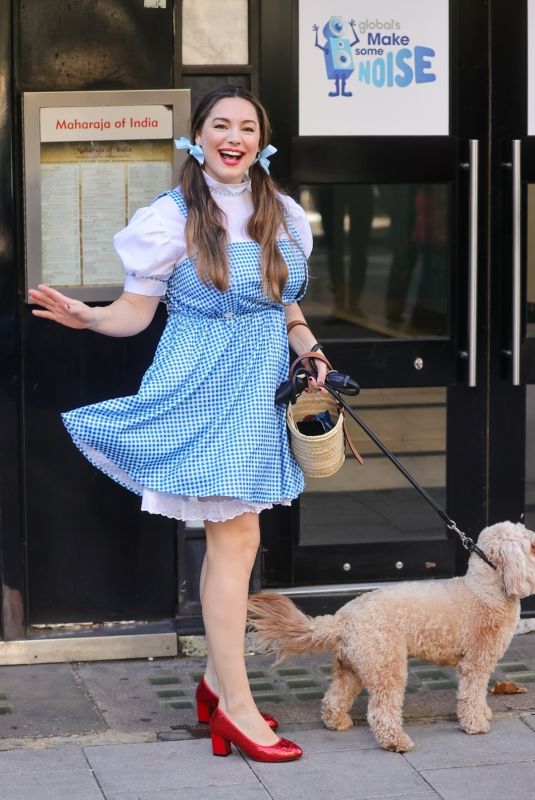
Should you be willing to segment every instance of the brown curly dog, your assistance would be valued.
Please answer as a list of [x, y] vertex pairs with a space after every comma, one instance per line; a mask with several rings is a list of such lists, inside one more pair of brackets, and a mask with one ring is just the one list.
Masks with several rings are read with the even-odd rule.
[[259, 651], [275, 653], [280, 661], [290, 655], [330, 650], [334, 657], [331, 684], [322, 701], [322, 719], [327, 728], [343, 731], [354, 724], [348, 712], [363, 687], [369, 692], [368, 723], [381, 747], [398, 752], [410, 751], [414, 745], [402, 727], [402, 711], [407, 675], [407, 658], [414, 657], [457, 668], [458, 678], [457, 714], [462, 729], [471, 735], [489, 732], [492, 713], [486, 701], [488, 680], [497, 662], [507, 649], [519, 619], [520, 599], [535, 593], [535, 534], [520, 524], [502, 522], [487, 528], [480, 534], [478, 545], [496, 567], [496, 572], [474, 553], [470, 556], [466, 576], [449, 579], [402, 583], [366, 593], [347, 603], [335, 614], [312, 618], [299, 611], [287, 597], [277, 594], [260, 594], [252, 596], [249, 603], [249, 621], [255, 631]]

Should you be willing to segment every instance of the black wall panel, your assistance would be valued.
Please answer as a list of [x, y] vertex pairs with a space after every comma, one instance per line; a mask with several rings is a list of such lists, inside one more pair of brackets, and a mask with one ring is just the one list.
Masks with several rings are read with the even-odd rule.
[[[151, 358], [166, 317], [162, 307], [149, 331], [129, 339], [113, 339], [88, 332], [71, 331], [31, 316], [29, 307], [20, 302], [22, 338], [19, 356], [25, 390], [22, 407], [28, 590], [27, 595], [27, 624], [132, 619], [157, 619], [173, 617], [176, 609], [176, 525], [172, 520], [140, 512], [140, 499], [97, 472], [75, 449], [59, 418], [60, 411], [112, 397], [134, 393]], [[24, 0], [15, 27], [17, 32], [15, 69], [17, 97], [24, 91], [90, 90], [171, 88], [173, 72], [173, 3], [162, 9], [147, 9], [136, 0], [76, 0]], [[19, 258], [17, 270], [19, 290], [23, 285], [23, 261]], [[16, 163], [21, 164], [21, 140], [15, 142]], [[13, 283], [7, 288], [14, 297]]]

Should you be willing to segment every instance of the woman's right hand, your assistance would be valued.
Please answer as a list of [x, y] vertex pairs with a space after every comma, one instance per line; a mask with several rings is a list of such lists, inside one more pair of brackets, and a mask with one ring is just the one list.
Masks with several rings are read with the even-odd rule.
[[31, 310], [34, 316], [52, 320], [59, 324], [76, 329], [84, 329], [89, 327], [96, 319], [98, 313], [97, 309], [93, 308], [78, 300], [66, 296], [53, 288], [40, 284], [37, 289], [30, 289], [29, 294], [33, 302], [43, 307], [44, 310], [40, 309]]

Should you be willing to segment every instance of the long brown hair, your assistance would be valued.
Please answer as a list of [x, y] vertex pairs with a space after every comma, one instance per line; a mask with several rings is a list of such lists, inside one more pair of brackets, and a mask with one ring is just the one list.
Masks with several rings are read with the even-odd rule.
[[[182, 166], [179, 178], [183, 194], [188, 207], [188, 215], [185, 232], [188, 251], [196, 259], [199, 276], [205, 283], [212, 283], [219, 291], [225, 291], [229, 285], [229, 267], [227, 255], [227, 233], [224, 222], [224, 215], [213, 199], [203, 175], [202, 167], [194, 157], [188, 157]], [[247, 224], [247, 234], [261, 246], [261, 271], [263, 292], [277, 302], [282, 302], [282, 293], [288, 277], [288, 268], [277, 245], [277, 235], [282, 226], [290, 238], [283, 204], [278, 195], [279, 189], [274, 181], [259, 164], [255, 163], [250, 167], [251, 187], [254, 210]], [[242, 87], [223, 85], [206, 94], [198, 104], [192, 116], [190, 130], [192, 142], [215, 104], [223, 98], [240, 98], [252, 103], [258, 116], [260, 132], [259, 146], [260, 151], [270, 142], [271, 128], [265, 109], [256, 97]]]

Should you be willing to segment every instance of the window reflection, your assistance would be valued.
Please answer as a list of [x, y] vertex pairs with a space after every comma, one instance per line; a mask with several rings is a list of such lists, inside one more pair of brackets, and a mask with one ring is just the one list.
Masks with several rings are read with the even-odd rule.
[[[434, 511], [408, 483], [404, 477], [348, 415], [347, 419], [350, 437], [365, 460], [364, 469], [349, 453], [344, 468], [329, 478], [307, 479], [307, 487], [300, 499], [299, 522], [299, 545], [369, 542], [382, 542], [429, 538], [444, 539], [444, 526]], [[445, 387], [365, 389], [354, 401], [356, 409], [373, 431], [380, 431], [382, 441], [394, 453], [440, 505], [445, 505], [446, 483], [446, 430], [447, 396]]]
[[182, 7], [182, 64], [187, 65], [210, 65], [247, 64], [249, 60], [248, 31], [248, 0], [227, 0], [223, 3], [218, 0], [183, 0]]
[[447, 334], [449, 244], [448, 239], [449, 191], [446, 185], [332, 185], [302, 188], [301, 201], [308, 213], [315, 239], [310, 265], [312, 281], [303, 306], [306, 315], [314, 319], [314, 327], [320, 337], [333, 338], [443, 336]]

